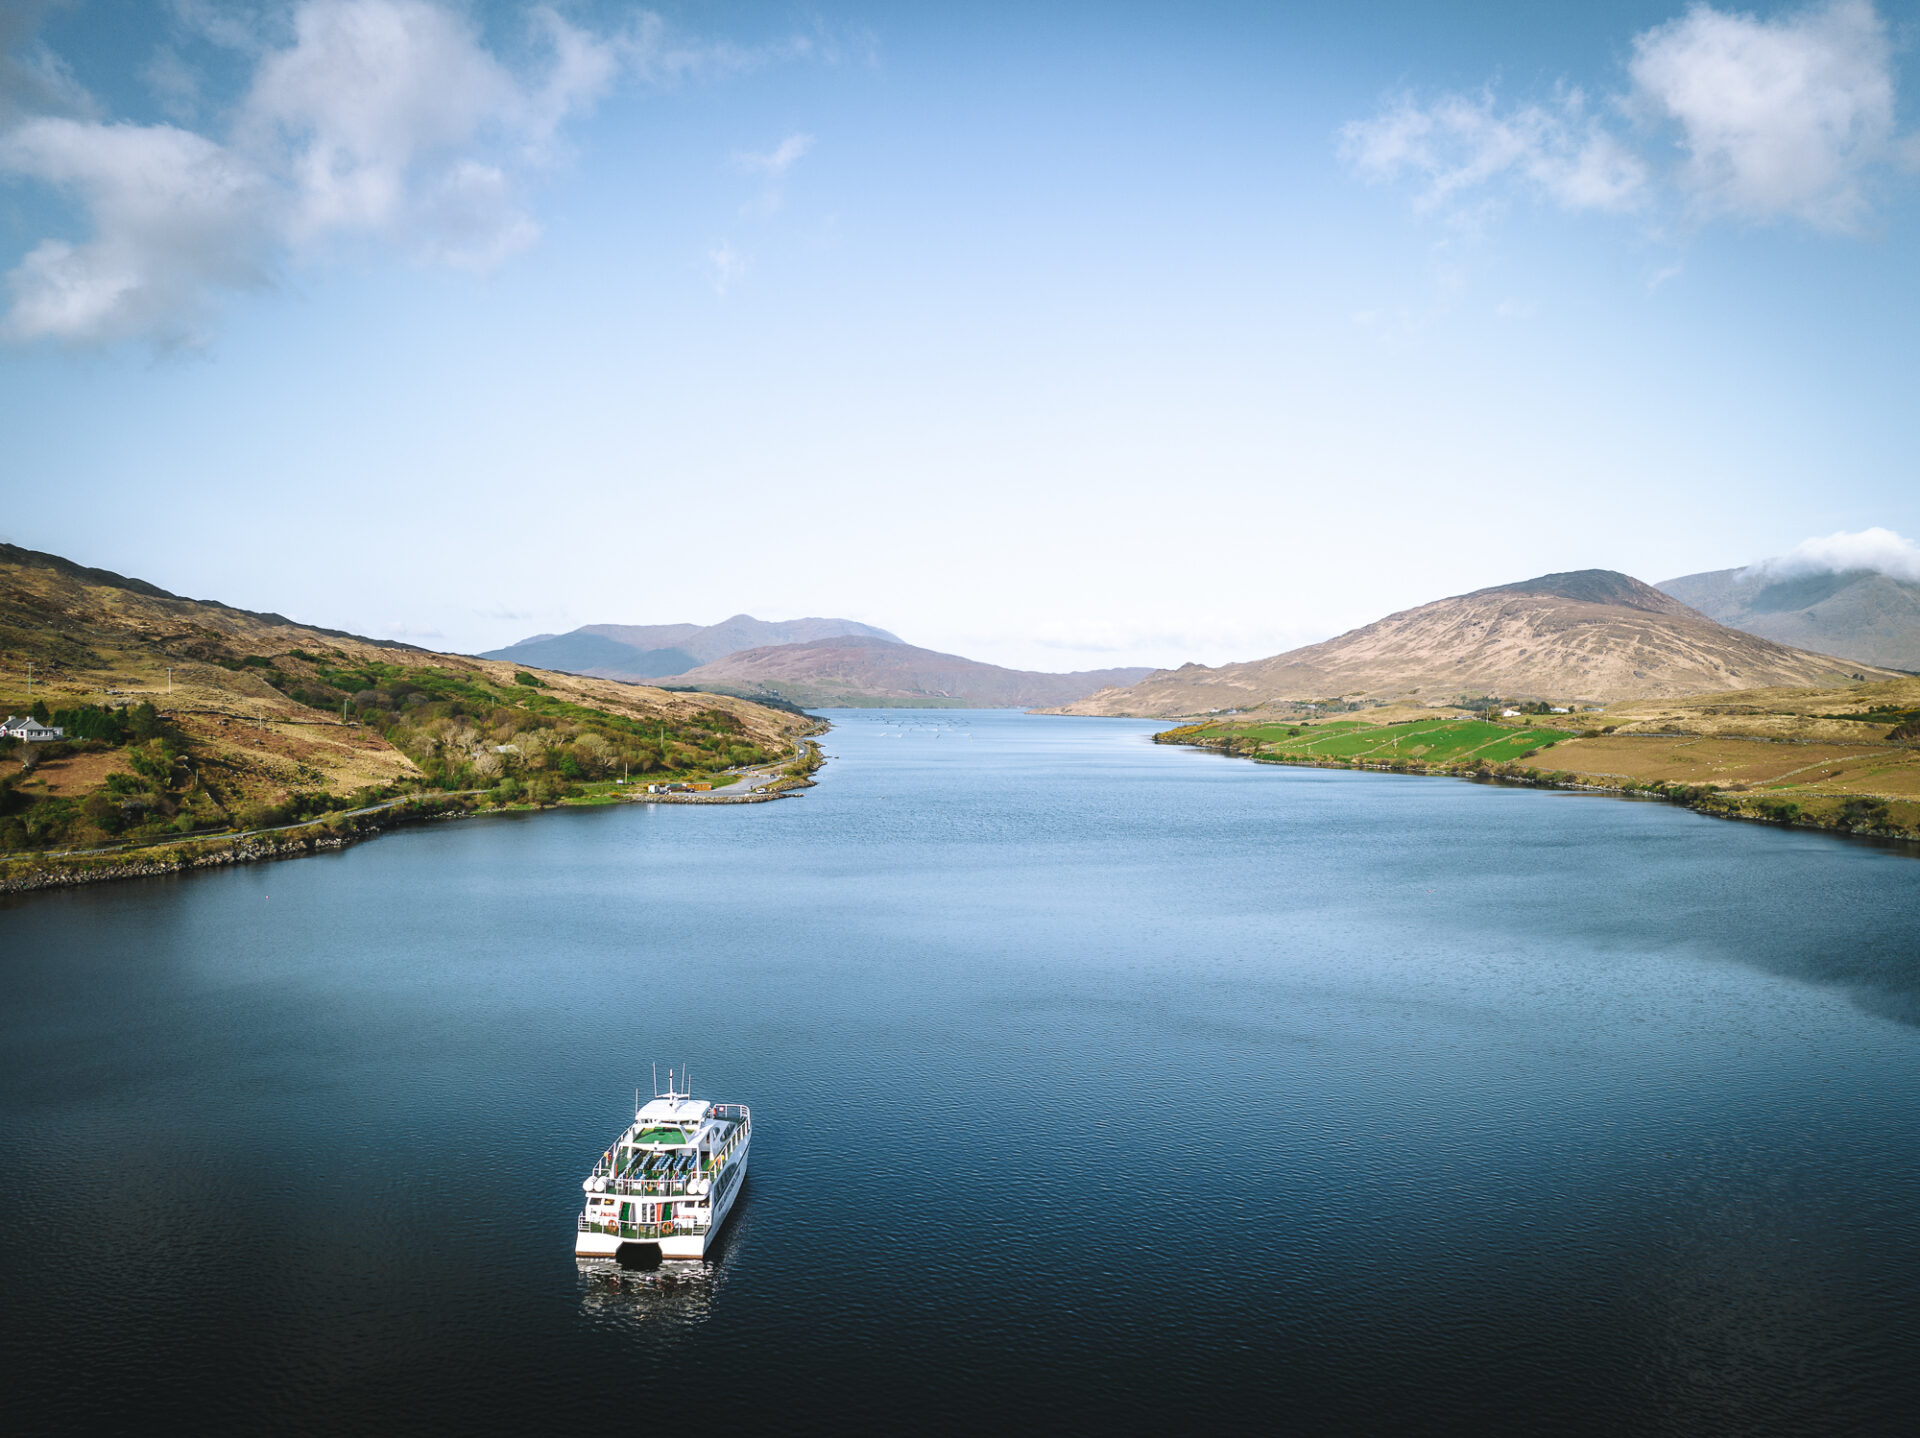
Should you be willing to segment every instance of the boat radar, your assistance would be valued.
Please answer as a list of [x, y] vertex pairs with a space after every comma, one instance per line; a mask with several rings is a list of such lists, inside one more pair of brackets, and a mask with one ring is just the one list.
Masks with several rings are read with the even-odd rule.
[[713, 1103], [693, 1098], [686, 1069], [670, 1070], [666, 1089], [659, 1088], [656, 1065], [653, 1097], [643, 1105], [636, 1099], [633, 1122], [595, 1164], [582, 1186], [587, 1199], [577, 1222], [576, 1258], [584, 1262], [644, 1263], [661, 1259], [701, 1259], [725, 1222], [745, 1177], [751, 1134], [751, 1113], [745, 1105]]

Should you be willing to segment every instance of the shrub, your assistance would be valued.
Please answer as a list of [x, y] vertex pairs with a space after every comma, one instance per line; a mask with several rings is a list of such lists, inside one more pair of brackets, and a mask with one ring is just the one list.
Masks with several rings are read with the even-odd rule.
[[516, 685], [538, 689], [548, 687], [532, 674], [524, 671], [516, 671], [513, 681]]
[[1890, 810], [1885, 802], [1862, 797], [1852, 797], [1843, 802], [1836, 814], [1835, 821], [1837, 826], [1845, 830], [1862, 829], [1878, 829], [1887, 827], [1890, 821]]

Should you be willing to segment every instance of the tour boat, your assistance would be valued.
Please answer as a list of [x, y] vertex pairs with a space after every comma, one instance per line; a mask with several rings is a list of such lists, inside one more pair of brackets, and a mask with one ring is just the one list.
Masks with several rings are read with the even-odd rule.
[[633, 1123], [603, 1155], [582, 1185], [587, 1201], [577, 1223], [576, 1259], [637, 1261], [702, 1258], [727, 1217], [745, 1178], [751, 1134], [750, 1110], [744, 1105], [707, 1103], [675, 1090], [672, 1071], [667, 1090], [636, 1109]]

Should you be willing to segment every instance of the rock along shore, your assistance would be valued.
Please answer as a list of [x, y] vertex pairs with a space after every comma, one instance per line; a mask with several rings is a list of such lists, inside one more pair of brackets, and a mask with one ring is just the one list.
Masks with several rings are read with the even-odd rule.
[[[531, 812], [516, 808], [474, 809], [456, 805], [433, 805], [430, 799], [418, 807], [398, 807], [342, 825], [326, 820], [270, 834], [159, 843], [140, 851], [55, 857], [19, 856], [0, 862], [0, 896], [117, 880], [153, 877], [238, 864], [297, 857], [339, 848], [378, 836], [389, 828], [427, 821], [467, 818], [490, 813]], [[612, 802], [638, 804], [755, 804], [796, 797], [813, 783], [810, 779], [784, 788], [731, 795], [698, 793], [626, 795]], [[552, 808], [585, 806], [564, 804]]]

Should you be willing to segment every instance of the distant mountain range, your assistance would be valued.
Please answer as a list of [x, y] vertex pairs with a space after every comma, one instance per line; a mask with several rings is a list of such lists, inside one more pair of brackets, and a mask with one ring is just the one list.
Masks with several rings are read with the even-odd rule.
[[746, 697], [777, 697], [796, 704], [820, 707], [874, 705], [1032, 708], [1062, 705], [1107, 687], [1134, 683], [1153, 671], [1145, 667], [1059, 673], [1014, 670], [871, 636], [853, 635], [743, 651], [677, 675], [676, 683]]
[[1762, 564], [1749, 567], [1693, 574], [1661, 582], [1658, 588], [1723, 624], [1781, 643], [1920, 673], [1920, 585], [1871, 570], [1782, 576]]
[[1816, 686], [1892, 676], [1890, 671], [1793, 648], [1721, 624], [1660, 590], [1615, 571], [1588, 570], [1550, 575], [1444, 599], [1395, 614], [1332, 639], [1266, 659], [1211, 668], [1192, 664], [1065, 706], [1068, 713], [1164, 716], [1254, 706], [1269, 701], [1346, 697], [1443, 703], [1481, 696], [1601, 702], [1780, 686]]
[[769, 622], [740, 613], [715, 625], [587, 625], [564, 634], [540, 634], [479, 656], [599, 677], [635, 682], [678, 676], [701, 665], [747, 649], [801, 643], [853, 634], [899, 644], [898, 638], [886, 631], [854, 621], [834, 618], [809, 618]]
[[481, 656], [603, 678], [656, 682], [742, 696], [777, 697], [791, 704], [817, 706], [1051, 707], [1067, 703], [1103, 688], [1132, 683], [1152, 672], [1148, 666], [1065, 673], [1014, 670], [909, 645], [890, 632], [849, 620], [817, 617], [772, 623], [741, 614], [715, 625], [589, 625], [561, 635], [539, 635]]

